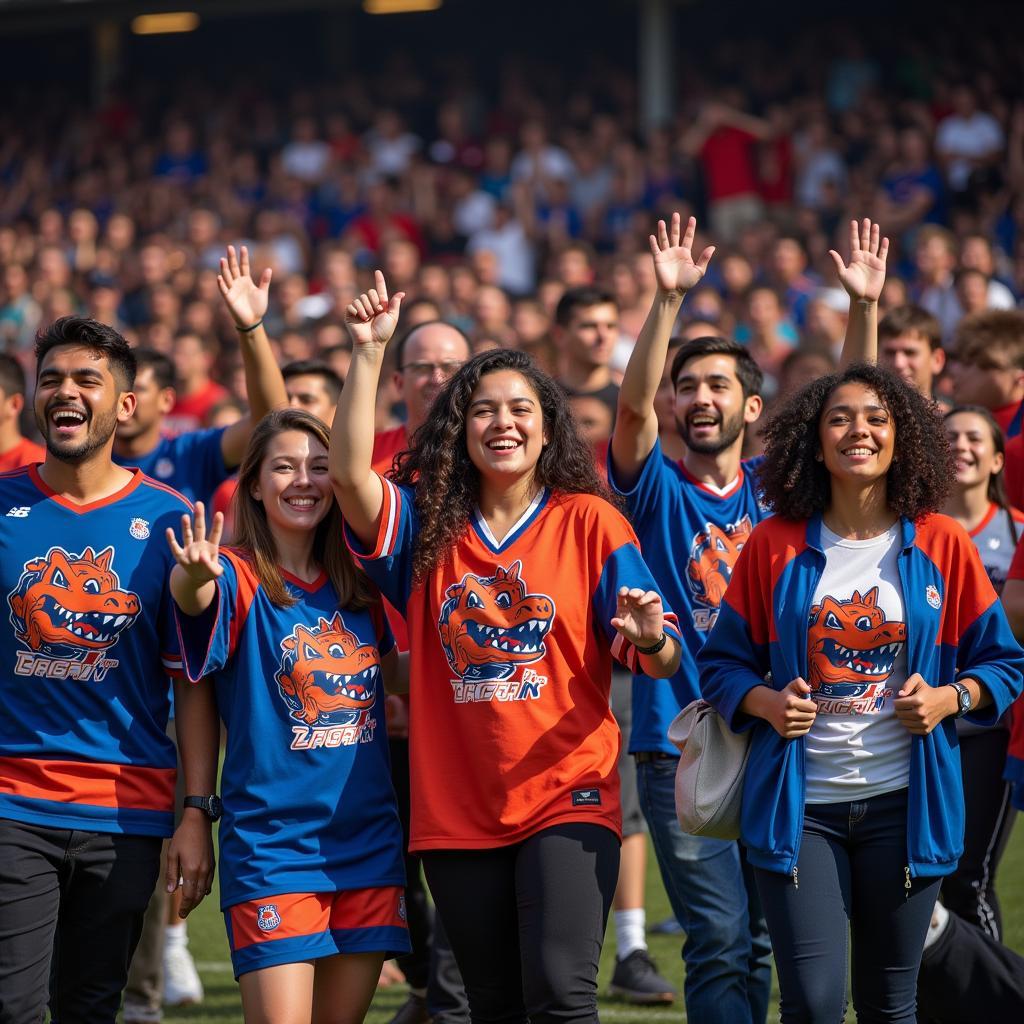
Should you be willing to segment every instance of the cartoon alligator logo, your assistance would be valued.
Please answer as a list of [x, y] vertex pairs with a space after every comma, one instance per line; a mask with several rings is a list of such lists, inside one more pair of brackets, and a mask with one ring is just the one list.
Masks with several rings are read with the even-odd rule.
[[119, 578], [112, 568], [114, 550], [111, 546], [97, 554], [90, 546], [77, 555], [58, 547], [52, 547], [45, 557], [31, 559], [26, 562], [18, 584], [8, 596], [12, 624], [18, 639], [34, 651], [45, 655], [82, 660], [91, 652], [109, 649], [116, 643], [120, 634], [139, 614], [141, 606], [137, 595], [121, 588]]
[[448, 587], [438, 620], [440, 638], [451, 670], [464, 680], [497, 680], [509, 678], [518, 666], [539, 661], [546, 653], [544, 638], [551, 629], [555, 614], [555, 603], [546, 595], [529, 593], [525, 581], [520, 578], [521, 562], [517, 561], [507, 568], [497, 567], [494, 575], [488, 578], [466, 573], [461, 582]]
[[340, 612], [335, 612], [330, 622], [321, 616], [315, 629], [299, 624], [281, 643], [281, 667], [275, 677], [281, 694], [293, 718], [311, 726], [356, 726], [374, 704], [381, 675], [380, 656], [376, 646], [362, 642], [356, 634], [346, 628]]
[[906, 625], [901, 622], [887, 620], [884, 611], [878, 604], [878, 586], [863, 594], [856, 590], [847, 601], [828, 596], [811, 609], [808, 635], [809, 649], [809, 669], [808, 682], [812, 690], [824, 698], [853, 698], [877, 692], [892, 672], [895, 660], [906, 640]]
[[752, 526], [750, 516], [746, 515], [736, 523], [727, 525], [725, 529], [711, 523], [705, 524], [705, 530], [694, 536], [688, 567], [688, 581], [691, 592], [696, 601], [713, 608], [718, 608], [723, 598], [739, 553], [751, 534]]

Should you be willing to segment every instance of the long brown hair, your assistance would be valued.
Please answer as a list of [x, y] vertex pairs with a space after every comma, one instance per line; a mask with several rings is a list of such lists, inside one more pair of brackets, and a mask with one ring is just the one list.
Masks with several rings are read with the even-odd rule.
[[[317, 440], [327, 449], [329, 445], [329, 430], [319, 419], [301, 410], [288, 408], [272, 412], [260, 421], [251, 438], [239, 471], [238, 485], [234, 498], [235, 544], [251, 561], [267, 596], [276, 606], [289, 607], [298, 600], [288, 591], [277, 563], [278, 553], [262, 502], [253, 497], [253, 488], [258, 485], [260, 471], [270, 443], [276, 436], [288, 431], [303, 431]], [[315, 529], [313, 556], [327, 573], [338, 595], [340, 607], [358, 609], [366, 607], [374, 598], [370, 583], [364, 574], [355, 564], [344, 542], [341, 512], [332, 494], [328, 512]]]
[[413, 559], [413, 579], [421, 582], [438, 563], [443, 563], [471, 519], [479, 494], [479, 473], [469, 456], [466, 440], [466, 414], [474, 391], [484, 375], [508, 369], [519, 373], [539, 398], [548, 443], [544, 446], [534, 472], [534, 482], [555, 492], [595, 494], [616, 505], [616, 500], [598, 474], [592, 450], [578, 434], [564, 390], [527, 355], [517, 350], [497, 349], [478, 354], [452, 376], [432, 404], [427, 418], [412, 438], [412, 447], [397, 456], [394, 482], [415, 487], [415, 506], [422, 524]]

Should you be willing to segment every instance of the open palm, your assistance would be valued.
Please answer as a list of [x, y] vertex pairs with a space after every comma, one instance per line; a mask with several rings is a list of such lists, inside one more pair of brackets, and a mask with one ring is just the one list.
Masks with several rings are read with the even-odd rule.
[[243, 245], [240, 250], [240, 257], [236, 255], [235, 247], [229, 245], [226, 257], [221, 257], [218, 287], [233, 318], [238, 326], [249, 327], [265, 317], [269, 302], [269, 287], [272, 275], [270, 267], [264, 270], [258, 286], [251, 276], [248, 248]]
[[617, 595], [616, 612], [610, 624], [623, 636], [632, 643], [649, 647], [661, 634], [664, 621], [664, 608], [660, 595], [655, 591], [645, 591], [639, 588], [630, 589], [624, 586], [620, 588]]
[[345, 308], [345, 324], [356, 346], [373, 345], [385, 345], [393, 335], [398, 323], [401, 302], [405, 293], [399, 291], [389, 301], [385, 278], [379, 269], [375, 274], [375, 287], [358, 297]]
[[830, 255], [835, 263], [838, 277], [843, 287], [853, 300], [878, 301], [885, 281], [886, 264], [889, 242], [887, 237], [880, 237], [879, 225], [866, 218], [859, 224], [855, 219], [850, 222], [851, 255], [849, 265], [845, 264], [838, 252], [830, 250]]
[[649, 235], [649, 241], [653, 257], [656, 277], [659, 288], [667, 292], [686, 292], [700, 282], [704, 275], [715, 249], [714, 245], [706, 247], [695, 263], [692, 252], [696, 228], [696, 219], [690, 216], [681, 239], [681, 219], [679, 213], [673, 213], [668, 227], [662, 219], [658, 221], [657, 235]]
[[166, 531], [167, 542], [177, 563], [197, 586], [218, 578], [224, 571], [218, 560], [219, 545], [223, 531], [224, 519], [222, 512], [215, 513], [209, 536], [206, 529], [205, 509], [202, 502], [196, 502], [193, 521], [186, 513], [182, 517], [182, 542], [178, 543], [172, 528], [168, 527]]

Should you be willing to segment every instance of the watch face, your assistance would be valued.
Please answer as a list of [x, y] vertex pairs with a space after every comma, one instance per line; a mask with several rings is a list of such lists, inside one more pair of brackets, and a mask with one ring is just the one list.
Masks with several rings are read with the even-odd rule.
[[959, 691], [959, 704], [961, 713], [965, 713], [970, 710], [971, 704], [971, 699], [969, 691], [965, 688], [964, 688]]
[[214, 795], [209, 798], [209, 815], [212, 821], [216, 821], [221, 817], [223, 805], [221, 800], [218, 796]]

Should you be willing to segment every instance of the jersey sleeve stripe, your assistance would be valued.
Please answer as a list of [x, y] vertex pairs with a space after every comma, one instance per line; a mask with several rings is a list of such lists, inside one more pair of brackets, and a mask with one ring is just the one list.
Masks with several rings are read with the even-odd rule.
[[10, 757], [0, 757], [0, 792], [22, 797], [105, 807], [166, 812], [173, 809], [176, 770], [128, 765]]

